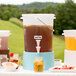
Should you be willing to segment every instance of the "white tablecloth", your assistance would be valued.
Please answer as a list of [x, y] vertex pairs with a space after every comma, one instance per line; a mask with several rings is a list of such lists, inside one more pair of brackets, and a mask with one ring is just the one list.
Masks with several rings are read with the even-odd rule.
[[76, 73], [57, 73], [59, 72], [56, 73], [48, 71], [40, 72], [28, 71], [22, 69], [22, 67], [21, 67], [15, 72], [8, 72], [0, 71], [0, 76], [76, 76]]

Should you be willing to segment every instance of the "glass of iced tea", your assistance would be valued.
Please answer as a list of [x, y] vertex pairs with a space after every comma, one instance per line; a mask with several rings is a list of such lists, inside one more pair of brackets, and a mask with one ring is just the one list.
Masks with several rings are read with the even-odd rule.
[[40, 58], [36, 58], [34, 61], [34, 71], [37, 72], [43, 72], [43, 68], [44, 64], [43, 59], [39, 57]]

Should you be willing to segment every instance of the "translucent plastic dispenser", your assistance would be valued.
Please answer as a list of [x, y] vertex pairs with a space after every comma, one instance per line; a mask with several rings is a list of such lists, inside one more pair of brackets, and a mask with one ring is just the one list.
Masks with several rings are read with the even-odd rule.
[[76, 55], [76, 30], [64, 30], [63, 33], [64, 31], [63, 35], [65, 36], [65, 50], [64, 54], [65, 52], [64, 56], [65, 54], [64, 59], [64, 63], [69, 66], [75, 66], [76, 68], [76, 59], [75, 61]]
[[6, 55], [8, 56], [5, 56], [9, 58], [9, 54], [8, 43], [8, 38], [11, 34], [9, 30], [0, 30], [0, 55]]
[[22, 16], [24, 28], [24, 35], [25, 49], [23, 59], [23, 67], [24, 69], [33, 70], [34, 68], [33, 63], [35, 58], [38, 57], [42, 57], [42, 58], [44, 62], [44, 70], [48, 70], [49, 68], [54, 66], [54, 52], [52, 50], [52, 44], [53, 30], [53, 20], [55, 19], [54, 15], [55, 16], [54, 14], [23, 14]]

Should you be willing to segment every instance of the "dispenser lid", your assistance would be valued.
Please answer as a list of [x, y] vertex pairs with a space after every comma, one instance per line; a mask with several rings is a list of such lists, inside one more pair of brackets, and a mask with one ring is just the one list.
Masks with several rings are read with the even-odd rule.
[[23, 20], [23, 24], [26, 25], [52, 25], [53, 27], [52, 23], [53, 25], [53, 19], [55, 19], [55, 14], [22, 14], [21, 20], [22, 18]]
[[76, 30], [63, 30], [63, 31], [62, 35], [72, 37], [76, 37]]
[[10, 35], [11, 35], [10, 31], [8, 30], [0, 30], [0, 37], [6, 37]]

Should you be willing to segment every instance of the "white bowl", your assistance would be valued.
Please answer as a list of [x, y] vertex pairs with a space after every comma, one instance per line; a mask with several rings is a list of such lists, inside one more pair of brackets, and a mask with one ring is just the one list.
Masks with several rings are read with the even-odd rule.
[[[15, 63], [9, 62], [3, 62], [2, 65], [5, 71], [12, 72], [16, 71], [16, 68], [19, 66]], [[9, 64], [9, 65], [8, 66], [8, 64]]]

